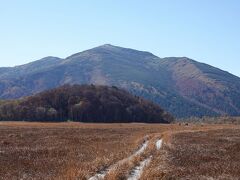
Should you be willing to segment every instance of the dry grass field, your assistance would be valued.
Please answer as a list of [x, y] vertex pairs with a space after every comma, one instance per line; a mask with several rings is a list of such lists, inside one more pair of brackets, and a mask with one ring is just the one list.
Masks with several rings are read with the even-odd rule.
[[[171, 143], [163, 147], [161, 153], [158, 157], [163, 159], [160, 161], [164, 162], [164, 168], [162, 168], [163, 174], [164, 179], [227, 179], [236, 180], [240, 179], [240, 128], [234, 128], [228, 129], [222, 128], [224, 129], [206, 131], [204, 132], [201, 131], [197, 132], [184, 132], [178, 133], [172, 136]], [[160, 162], [158, 160], [155, 164]]]
[[[141, 175], [141, 179], [202, 179], [213, 178], [232, 179], [240, 177], [240, 125], [225, 125], [189, 124], [188, 126], [175, 124], [168, 125], [152, 124], [94, 124], [72, 123], [38, 123], [16, 122], [0, 122], [0, 179], [88, 179], [97, 173], [106, 172], [105, 179], [127, 179], [136, 171], [136, 167], [142, 165], [140, 163], [149, 158], [149, 163], [145, 166]], [[163, 138], [163, 144], [160, 150], [156, 150], [156, 141]], [[138, 154], [134, 153], [146, 142], [148, 143], [144, 151]]]

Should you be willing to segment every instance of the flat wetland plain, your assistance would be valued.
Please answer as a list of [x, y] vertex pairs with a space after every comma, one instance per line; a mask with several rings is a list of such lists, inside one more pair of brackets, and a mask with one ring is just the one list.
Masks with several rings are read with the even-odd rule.
[[[240, 125], [231, 125], [223, 124], [219, 125], [207, 124], [190, 124], [186, 125], [172, 124], [104, 124], [66, 123], [39, 123], [17, 122], [0, 122], [0, 179], [88, 179], [97, 173], [109, 170], [104, 177], [106, 179], [125, 179], [129, 178], [136, 167], [147, 158], [151, 158], [149, 163], [146, 165], [141, 173], [141, 179], [206, 179], [210, 178], [217, 179], [239, 179], [240, 175]], [[148, 145], [145, 151], [125, 161], [120, 161], [132, 156], [141, 146], [141, 145], [148, 140]], [[160, 151], [155, 147], [155, 143], [160, 139], [164, 140]], [[113, 170], [108, 168], [115, 164]]]

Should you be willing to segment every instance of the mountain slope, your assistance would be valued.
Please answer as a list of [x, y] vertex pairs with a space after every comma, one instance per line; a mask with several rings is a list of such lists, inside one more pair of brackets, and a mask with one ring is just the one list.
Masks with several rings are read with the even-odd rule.
[[132, 122], [165, 123], [169, 123], [173, 121], [173, 117], [162, 109], [157, 105], [138, 97], [133, 96], [126, 91], [118, 89], [117, 87], [86, 85], [74, 85], [72, 86], [66, 85], [61, 87], [50, 90], [31, 96], [16, 100], [5, 100], [0, 103], [0, 120], [5, 121], [11, 120], [24, 121], [65, 121], [69, 120], [84, 122], [103, 122], [107, 123]]
[[179, 93], [179, 94], [195, 103], [207, 108], [219, 114], [240, 115], [240, 90], [239, 92], [240, 85], [240, 78], [237, 77], [229, 73], [208, 65], [191, 60], [187, 58], [181, 58], [179, 59], [170, 60], [166, 58], [163, 63], [166, 68], [168, 68], [172, 75], [172, 77], [175, 83], [175, 88]]
[[113, 85], [123, 88], [136, 95], [142, 96], [159, 104], [171, 113], [178, 117], [203, 116], [212, 116], [228, 114], [229, 115], [240, 115], [240, 78], [221, 70], [208, 65], [200, 63], [184, 57], [160, 58], [148, 52], [141, 51], [113, 46], [108, 44], [75, 54], [64, 59], [50, 57], [25, 65], [12, 68], [0, 68], [0, 98], [16, 98], [40, 92], [44, 90], [54, 88], [66, 84], [84, 84]]

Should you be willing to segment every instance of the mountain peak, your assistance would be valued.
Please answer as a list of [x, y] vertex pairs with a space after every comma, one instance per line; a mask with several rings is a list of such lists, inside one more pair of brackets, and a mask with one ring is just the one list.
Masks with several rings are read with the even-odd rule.
[[108, 44], [104, 44], [99, 47], [116, 47], [114, 45]]
[[107, 49], [111, 50], [116, 49], [125, 49], [123, 47], [115, 46], [111, 44], [105, 44], [101, 45], [97, 47], [93, 48], [94, 49]]
[[70, 59], [74, 58], [78, 58], [84, 56], [84, 57], [88, 56], [92, 58], [93, 54], [94, 56], [98, 55], [107, 54], [112, 54], [110, 55], [116, 54], [119, 56], [135, 56], [136, 60], [137, 59], [140, 59], [136, 57], [137, 56], [142, 57], [147, 56], [152, 57], [156, 57], [156, 56], [149, 52], [145, 51], [141, 51], [129, 48], [122, 47], [109, 44], [105, 44], [98, 46], [91, 49], [86, 50], [72, 55], [66, 58], [67, 62]]
[[129, 49], [127, 48], [122, 47], [118, 46], [117, 46], [110, 44], [105, 44], [101, 45], [97, 47], [93, 48], [94, 49], [107, 49], [111, 50], [116, 49]]
[[47, 57], [42, 58], [38, 60], [25, 64], [17, 66], [15, 66], [15, 68], [24, 67], [28, 67], [33, 66], [37, 68], [41, 68], [38, 66], [48, 66], [53, 65], [61, 61], [62, 59], [58, 57], [51, 56], [47, 56]]
[[138, 96], [143, 96], [159, 104], [171, 113], [178, 117], [203, 116], [211, 116], [227, 114], [230, 115], [240, 115], [240, 78], [232, 75], [226, 72], [203, 63], [200, 63], [186, 57], [178, 57], [160, 58], [146, 51], [141, 51], [128, 48], [120, 47], [109, 44], [105, 44], [100, 46], [78, 53], [63, 59], [51, 57], [47, 57], [31, 63], [13, 68], [0, 68], [0, 98], [16, 98], [36, 93], [40, 91], [57, 87], [64, 84], [91, 84], [112, 85], [123, 88]]

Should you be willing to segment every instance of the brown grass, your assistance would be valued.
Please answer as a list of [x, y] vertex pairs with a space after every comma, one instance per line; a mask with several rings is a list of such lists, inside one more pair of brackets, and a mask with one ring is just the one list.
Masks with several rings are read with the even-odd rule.
[[33, 178], [41, 179], [64, 178], [72, 179], [76, 177], [82, 179], [89, 177], [98, 171], [124, 158], [129, 156], [135, 151], [145, 134], [152, 133], [152, 131], [161, 130], [161, 128], [156, 128], [153, 130], [151, 125], [137, 124], [92, 124], [70, 123], [48, 123], [0, 122], [0, 178], [3, 179], [17, 179], [24, 178], [28, 179]]
[[149, 167], [145, 171], [141, 179], [212, 179], [239, 179], [240, 175], [240, 130], [239, 126], [230, 127], [226, 127], [222, 126], [221, 128], [219, 127], [215, 130], [189, 131], [184, 132], [172, 133], [170, 138], [171, 140], [164, 144], [162, 150], [154, 154], [154, 158], [155, 157]]
[[[15, 122], [0, 122], [0, 179], [86, 179], [109, 166], [129, 156], [136, 151], [142, 143], [145, 136], [149, 135], [151, 140], [148, 149], [143, 154], [124, 164], [115, 171], [108, 174], [108, 179], [124, 179], [135, 166], [144, 158], [152, 154], [153, 158], [149, 166], [145, 170], [142, 178], [153, 179], [155, 178], [166, 177], [176, 168], [176, 175], [171, 177], [180, 177], [178, 173], [182, 174], [178, 167], [186, 166], [178, 163], [186, 157], [181, 157], [176, 148], [181, 141], [185, 141], [194, 151], [196, 146], [190, 146], [194, 139], [190, 140], [193, 134], [200, 130], [210, 133], [216, 132], [207, 130], [222, 129], [233, 129], [234, 125], [197, 125], [191, 124], [188, 126], [180, 126], [177, 124], [168, 125], [150, 124], [93, 124], [71, 123], [37, 123]], [[159, 137], [163, 137], [165, 142], [163, 150], [159, 151], [154, 150], [154, 143]], [[235, 141], [240, 136], [234, 130]], [[232, 144], [232, 148], [238, 149], [240, 146]], [[182, 152], [187, 151], [187, 145], [182, 148]], [[178, 161], [171, 161], [176, 157], [181, 159]], [[223, 149], [230, 151], [230, 145], [227, 149], [224, 145]], [[227, 130], [226, 137], [231, 134]], [[197, 147], [204, 148], [205, 146], [198, 145]], [[201, 133], [193, 137], [198, 138]], [[213, 139], [209, 139], [209, 143], [213, 142]], [[235, 176], [234, 171], [229, 173]], [[226, 130], [218, 130], [223, 133]], [[221, 139], [217, 145], [221, 145]], [[183, 171], [186, 175], [189, 171]], [[232, 142], [232, 135], [229, 142]]]

